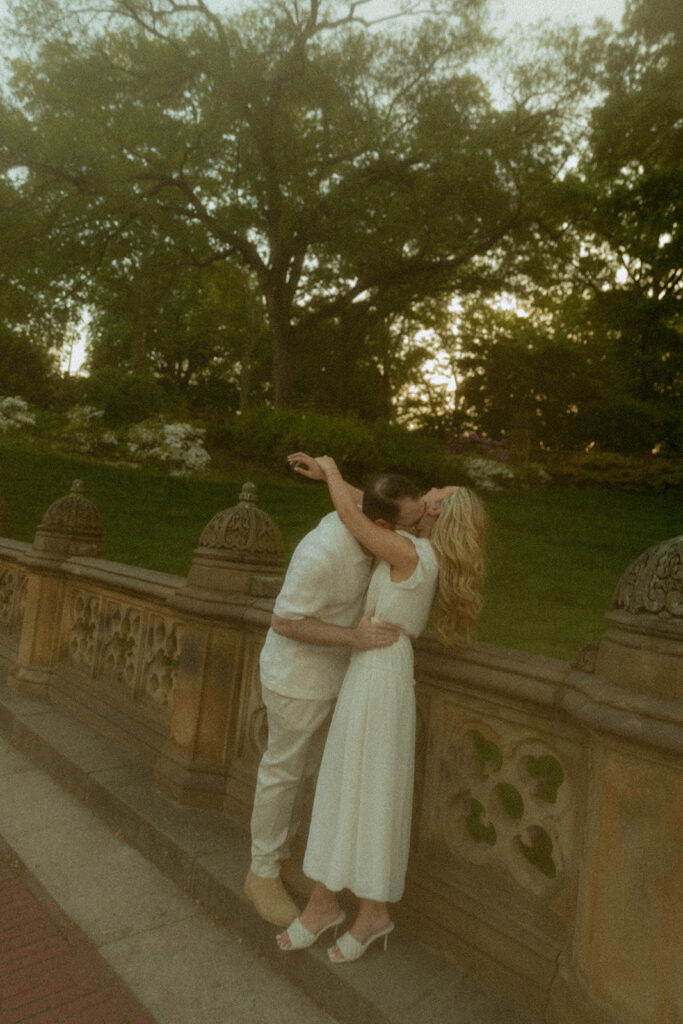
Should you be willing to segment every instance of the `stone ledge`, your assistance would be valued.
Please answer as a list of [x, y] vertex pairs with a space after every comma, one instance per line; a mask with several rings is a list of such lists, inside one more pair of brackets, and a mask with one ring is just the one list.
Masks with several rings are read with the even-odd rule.
[[137, 754], [108, 737], [104, 737], [47, 700], [30, 698], [9, 690], [0, 680], [0, 730], [26, 755], [58, 781], [216, 917], [256, 948], [273, 968], [286, 976], [341, 1024], [502, 1024], [539, 1024], [535, 1020], [410, 937], [403, 928], [397, 929], [386, 955], [373, 951], [356, 964], [333, 967], [327, 961], [324, 945], [293, 955], [282, 954], [274, 943], [274, 929], [258, 918], [241, 892], [248, 865], [248, 836], [244, 829], [222, 813], [182, 807], [161, 796], [152, 785], [152, 767]]

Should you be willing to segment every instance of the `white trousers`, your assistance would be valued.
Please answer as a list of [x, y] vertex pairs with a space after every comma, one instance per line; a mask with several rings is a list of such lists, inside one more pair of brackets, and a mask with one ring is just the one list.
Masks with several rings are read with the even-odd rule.
[[251, 871], [261, 877], [279, 877], [281, 861], [290, 855], [289, 843], [300, 823], [302, 802], [306, 783], [319, 767], [334, 700], [312, 700], [286, 697], [263, 686], [262, 694], [267, 713], [268, 733], [268, 745], [259, 765], [251, 823]]

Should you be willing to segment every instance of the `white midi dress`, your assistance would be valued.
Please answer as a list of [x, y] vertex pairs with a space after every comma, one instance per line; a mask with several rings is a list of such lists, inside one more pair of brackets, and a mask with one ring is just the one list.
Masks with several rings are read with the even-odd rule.
[[380, 561], [372, 574], [365, 605], [366, 612], [374, 609], [374, 617], [402, 627], [402, 637], [391, 647], [353, 653], [337, 701], [319, 773], [304, 864], [305, 873], [335, 892], [348, 887], [356, 896], [390, 903], [399, 900], [403, 894], [410, 842], [416, 727], [412, 638], [417, 637], [427, 625], [439, 570], [430, 541], [405, 534], [416, 546], [419, 562], [411, 578], [397, 583], [390, 580], [390, 566]]

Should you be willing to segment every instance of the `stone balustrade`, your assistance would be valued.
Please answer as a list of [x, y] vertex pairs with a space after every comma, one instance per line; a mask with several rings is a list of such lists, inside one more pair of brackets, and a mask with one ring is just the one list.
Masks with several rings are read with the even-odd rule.
[[[421, 637], [416, 650], [418, 721], [416, 790], [412, 850], [406, 894], [395, 914], [424, 941], [458, 960], [549, 1024], [675, 1024], [683, 1018], [683, 904], [683, 718], [680, 701], [683, 655], [683, 537], [648, 550], [619, 581], [603, 638], [567, 662], [481, 644], [456, 653], [446, 652], [432, 634]], [[173, 799], [195, 806], [221, 808], [245, 824], [249, 818], [256, 770], [267, 735], [258, 677], [258, 656], [285, 568], [279, 530], [257, 504], [254, 485], [245, 485], [237, 506], [218, 513], [203, 531], [187, 579], [116, 564], [103, 558], [104, 528], [98, 511], [78, 487], [48, 508], [33, 545], [10, 540], [7, 510], [0, 511], [0, 658], [7, 664], [9, 686], [50, 698], [144, 753], [153, 765], [158, 788]]]

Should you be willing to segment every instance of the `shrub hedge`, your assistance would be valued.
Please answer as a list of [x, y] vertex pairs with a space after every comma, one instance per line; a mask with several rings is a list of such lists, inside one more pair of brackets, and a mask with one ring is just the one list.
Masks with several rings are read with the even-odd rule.
[[151, 374], [134, 374], [113, 366], [106, 366], [91, 372], [89, 376], [78, 379], [79, 404], [89, 405], [103, 412], [103, 421], [106, 426], [115, 427], [136, 423], [151, 416], [166, 411], [169, 403], [162, 386]]
[[331, 417], [320, 413], [259, 408], [250, 410], [224, 424], [210, 428], [206, 446], [238, 459], [252, 461], [286, 473], [286, 454], [300, 450], [315, 454], [330, 454], [335, 458], [350, 481], [361, 482], [386, 469], [402, 473], [421, 484], [467, 483], [467, 475], [461, 465], [441, 447], [438, 441], [382, 421], [362, 422], [354, 417]]
[[600, 451], [593, 451], [584, 453], [552, 453], [547, 456], [546, 467], [554, 482], [571, 485], [609, 487], [637, 493], [652, 493], [656, 494], [683, 489], [683, 459], [647, 455], [640, 457]]

